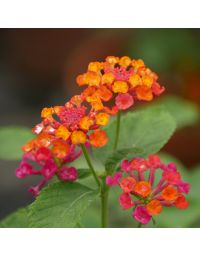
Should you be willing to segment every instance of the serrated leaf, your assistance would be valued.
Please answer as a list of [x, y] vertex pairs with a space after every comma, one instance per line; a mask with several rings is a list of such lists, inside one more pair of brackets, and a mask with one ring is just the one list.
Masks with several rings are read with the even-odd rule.
[[54, 228], [71, 227], [75, 227], [80, 220], [81, 216], [85, 211], [90, 204], [96, 197], [98, 193], [95, 191], [85, 186], [78, 183], [70, 183], [59, 182], [50, 185], [44, 189], [34, 203], [30, 206], [30, 215], [31, 227], [49, 227]]
[[4, 219], [0, 221], [0, 228], [28, 228], [29, 226], [28, 211], [28, 207], [20, 209], [15, 212], [11, 214], [7, 217]]
[[[120, 134], [119, 137], [118, 149], [132, 148], [137, 147], [145, 150], [146, 156], [151, 153], [155, 153], [159, 151], [167, 142], [172, 135], [175, 130], [176, 125], [174, 120], [172, 116], [168, 112], [162, 108], [158, 107], [152, 107], [144, 110], [137, 111], [126, 114], [121, 118]], [[107, 156], [111, 154], [113, 150], [113, 146], [114, 142], [116, 125], [116, 119], [113, 119], [105, 129], [108, 135], [109, 139], [108, 143], [104, 147], [93, 150], [94, 156], [97, 159], [102, 162], [105, 162]]]
[[173, 95], [170, 96], [166, 96], [157, 101], [156, 105], [163, 105], [166, 109], [174, 118], [176, 122], [177, 128], [180, 128], [178, 129], [188, 126], [195, 125], [200, 119], [200, 113], [197, 105], [194, 104], [194, 103], [179, 97]]
[[130, 154], [133, 156], [131, 157], [137, 156], [141, 156], [146, 152], [142, 149], [138, 148], [134, 147], [135, 148], [131, 148], [121, 149], [116, 151], [110, 154], [110, 155], [106, 160], [105, 164], [105, 168], [108, 174], [112, 174], [117, 168], [120, 162], [124, 159]]
[[30, 129], [25, 127], [3, 127], [1, 128], [0, 129], [0, 159], [7, 160], [17, 160], [21, 158], [22, 153], [21, 149], [22, 145], [26, 143], [27, 141], [32, 139], [34, 136]]

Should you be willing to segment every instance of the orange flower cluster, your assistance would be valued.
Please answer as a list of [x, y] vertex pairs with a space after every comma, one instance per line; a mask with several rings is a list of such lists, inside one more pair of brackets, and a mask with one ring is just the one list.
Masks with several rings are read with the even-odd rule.
[[[101, 147], [107, 143], [108, 138], [105, 132], [100, 128], [109, 122], [110, 115], [104, 111], [96, 111], [88, 105], [88, 104], [84, 99], [83, 95], [77, 95], [73, 97], [64, 106], [56, 106], [43, 109], [41, 113], [42, 122], [36, 125], [32, 130], [37, 136], [22, 147], [24, 154], [19, 166], [16, 171], [16, 176], [22, 179], [30, 175], [41, 175], [43, 178], [41, 182], [36, 186], [29, 189], [30, 192], [35, 196], [37, 196], [44, 185], [55, 175], [61, 180], [73, 182], [78, 178], [78, 171], [73, 167], [67, 166], [81, 155], [82, 151], [79, 146], [84, 143], [86, 146]], [[35, 168], [32, 162], [36, 162], [39, 168], [35, 169]]]
[[[42, 121], [32, 129], [37, 136], [22, 147], [24, 154], [19, 167], [16, 171], [17, 178], [24, 178], [30, 175], [43, 175], [43, 180], [38, 185], [29, 189], [30, 192], [35, 196], [37, 196], [42, 187], [56, 174], [59, 179], [71, 182], [76, 180], [78, 177], [78, 173], [75, 167], [64, 166], [71, 163], [81, 155], [82, 151], [80, 148], [81, 143], [95, 147], [102, 147], [107, 143], [108, 139], [105, 131], [101, 130], [100, 128], [109, 122], [109, 114], [101, 111], [95, 111], [91, 108], [87, 108], [84, 104], [82, 95], [76, 95], [69, 100], [64, 106], [56, 106], [48, 108], [44, 108], [41, 113]], [[35, 170], [31, 162], [33, 161], [41, 166], [39, 170]]]
[[[80, 101], [76, 102], [73, 98], [63, 106], [57, 106], [48, 108], [44, 108], [41, 113], [41, 116], [43, 120], [40, 124], [36, 125], [33, 129], [34, 134], [35, 133], [39, 135], [34, 139], [23, 146], [23, 151], [28, 152], [35, 148], [44, 147], [48, 147], [52, 144], [52, 150], [55, 154], [55, 157], [62, 157], [67, 155], [69, 151], [71, 144], [77, 145], [84, 144], [88, 142], [95, 147], [101, 147], [105, 145], [108, 139], [105, 132], [99, 129], [102, 126], [106, 125], [109, 121], [109, 116], [107, 113], [94, 111], [91, 109], [87, 114], [87, 109]], [[93, 131], [89, 133], [89, 131]]]
[[[164, 87], [160, 86], [158, 82], [158, 76], [148, 68], [147, 68], [142, 60], [132, 60], [126, 56], [120, 58], [112, 56], [108, 56], [104, 62], [93, 62], [89, 63], [87, 72], [81, 75], [77, 76], [76, 80], [79, 86], [88, 86], [82, 93], [88, 103], [90, 103], [94, 110], [104, 110], [110, 113], [110, 112], [114, 114], [120, 109], [124, 110], [129, 108], [134, 105], [135, 100], [150, 101], [152, 100], [154, 96], [158, 96], [164, 91]], [[113, 108], [109, 109], [105, 104], [113, 98], [115, 103]]]

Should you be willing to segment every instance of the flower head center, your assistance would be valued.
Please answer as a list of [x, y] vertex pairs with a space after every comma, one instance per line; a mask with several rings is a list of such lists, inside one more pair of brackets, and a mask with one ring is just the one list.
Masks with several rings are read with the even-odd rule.
[[74, 108], [76, 107], [72, 107], [62, 110], [60, 114], [59, 115], [60, 118], [62, 123], [66, 124], [65, 125], [73, 130], [77, 127], [81, 119], [85, 116], [86, 112], [86, 107], [80, 107]]
[[118, 67], [114, 68], [110, 68], [106, 69], [106, 73], [110, 72], [115, 76], [115, 80], [122, 81], [128, 81], [130, 77], [133, 73], [134, 72], [133, 69], [129, 69], [128, 71], [125, 67]]

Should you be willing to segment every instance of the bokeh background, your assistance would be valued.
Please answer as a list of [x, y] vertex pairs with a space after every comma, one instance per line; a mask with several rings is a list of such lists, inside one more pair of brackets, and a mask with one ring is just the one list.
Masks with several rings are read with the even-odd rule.
[[[200, 155], [199, 151], [200, 145], [200, 124], [198, 118], [198, 112], [200, 108], [200, 29], [195, 29], [0, 29], [0, 127], [22, 125], [31, 128], [40, 121], [40, 112], [43, 107], [62, 104], [68, 100], [71, 96], [81, 91], [75, 83], [75, 77], [86, 70], [89, 61], [104, 60], [107, 55], [123, 56], [127, 55], [133, 58], [142, 58], [148, 66], [159, 74], [160, 81], [167, 89], [165, 95], [173, 95], [179, 98], [170, 98], [168, 104], [171, 111], [175, 111], [178, 118], [183, 116], [182, 125], [164, 148], [165, 152], [172, 155], [181, 161], [189, 173], [200, 171]], [[0, 219], [13, 211], [33, 201], [26, 189], [37, 180], [34, 178], [19, 181], [15, 176], [15, 169], [20, 161], [12, 161], [0, 160]], [[188, 226], [200, 227], [200, 211]], [[185, 117], [183, 114], [191, 110], [192, 114]], [[183, 124], [186, 117], [189, 121]], [[178, 100], [181, 100], [181, 105], [177, 104]]]

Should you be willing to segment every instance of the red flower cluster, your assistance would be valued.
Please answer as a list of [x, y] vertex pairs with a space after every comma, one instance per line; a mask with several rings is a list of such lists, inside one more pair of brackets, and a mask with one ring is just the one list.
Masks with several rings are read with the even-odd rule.
[[[70, 163], [80, 156], [82, 152], [79, 145], [83, 144], [94, 147], [102, 147], [107, 143], [108, 137], [101, 127], [107, 125], [111, 115], [115, 115], [119, 109], [123, 110], [133, 106], [135, 99], [149, 101], [153, 99], [153, 95], [159, 95], [165, 90], [157, 82], [157, 75], [148, 69], [142, 60], [132, 60], [126, 56], [121, 58], [109, 56], [105, 62], [93, 62], [89, 64], [87, 73], [78, 76], [77, 81], [78, 85], [89, 85], [80, 95], [75, 95], [63, 106], [56, 106], [43, 109], [41, 113], [42, 122], [37, 125], [32, 129], [36, 137], [23, 146], [24, 155], [19, 167], [16, 171], [17, 178], [24, 178], [29, 175], [43, 175], [43, 180], [39, 185], [30, 189], [34, 195], [38, 195], [39, 191], [46, 183], [50, 179], [56, 174], [60, 180], [74, 181], [78, 178], [77, 170], [72, 167], [63, 167]], [[104, 104], [113, 100], [114, 98], [115, 104], [112, 108]], [[32, 161], [36, 163], [39, 167], [33, 167]]]
[[[46, 147], [41, 146], [29, 152], [24, 154], [21, 162], [19, 166], [16, 171], [16, 176], [19, 178], [24, 178], [30, 175], [39, 175], [43, 176], [43, 180], [36, 186], [29, 189], [30, 192], [35, 196], [37, 196], [44, 185], [51, 179], [52, 179], [55, 174], [60, 180], [73, 182], [77, 179], [78, 175], [76, 168], [67, 166], [64, 167], [64, 164], [67, 164], [73, 161], [80, 156], [81, 152], [80, 150], [76, 152], [75, 150], [75, 146], [71, 145], [67, 154], [66, 153], [66, 144], [58, 145], [62, 141], [57, 141], [54, 145], [52, 150]], [[37, 163], [38, 167], [33, 167], [33, 163]], [[56, 152], [60, 153], [58, 157]], [[54, 147], [60, 147], [57, 149]], [[60, 150], [61, 146], [63, 149]]]
[[[181, 178], [180, 172], [177, 169], [175, 163], [170, 163], [167, 165], [161, 162], [160, 158], [156, 155], [150, 155], [148, 159], [138, 158], [134, 158], [130, 161], [124, 160], [121, 165], [121, 171], [114, 174], [114, 176], [108, 176], [106, 180], [107, 185], [111, 186], [118, 185], [120, 186], [122, 193], [119, 198], [119, 202], [123, 209], [128, 209], [134, 206], [133, 216], [137, 221], [143, 224], [147, 224], [152, 218], [152, 216], [160, 214], [162, 212], [163, 206], [175, 206], [180, 209], [184, 209], [188, 207], [189, 204], [182, 193], [189, 194], [190, 187], [188, 183], [184, 182]], [[158, 184], [154, 185], [155, 174], [157, 170], [162, 172], [162, 176]], [[148, 176], [147, 180], [144, 178]]]

